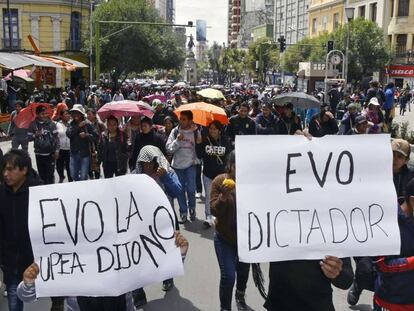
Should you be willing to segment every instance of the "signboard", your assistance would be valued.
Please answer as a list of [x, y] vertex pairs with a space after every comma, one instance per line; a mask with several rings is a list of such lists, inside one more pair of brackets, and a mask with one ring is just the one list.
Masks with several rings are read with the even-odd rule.
[[391, 77], [414, 77], [414, 66], [406, 65], [394, 65], [386, 67], [387, 74]]
[[153, 179], [145, 175], [129, 175], [115, 178], [42, 186], [30, 188], [29, 205], [29, 228], [35, 260], [41, 269], [36, 282], [37, 297], [72, 296], [118, 296], [141, 287], [183, 274], [183, 269], [180, 251], [175, 245], [175, 216], [168, 200], [163, 191]]
[[199, 42], [206, 42], [207, 40], [206, 36], [207, 24], [205, 20], [197, 20], [196, 23], [196, 40]]
[[400, 237], [397, 219], [397, 198], [393, 182], [392, 169], [392, 155], [390, 137], [386, 135], [330, 136], [319, 139], [315, 138], [310, 141], [302, 136], [236, 136], [237, 210], [238, 250], [241, 261], [250, 263], [307, 259], [321, 259], [328, 255], [341, 257], [360, 256], [392, 255], [400, 253]]

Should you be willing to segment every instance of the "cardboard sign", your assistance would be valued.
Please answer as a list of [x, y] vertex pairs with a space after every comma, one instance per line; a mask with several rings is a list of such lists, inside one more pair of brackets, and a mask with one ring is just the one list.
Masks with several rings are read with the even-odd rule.
[[163, 191], [153, 179], [145, 175], [129, 175], [115, 178], [42, 186], [30, 188], [29, 207], [29, 228], [35, 260], [41, 269], [36, 284], [37, 297], [70, 296], [117, 296], [147, 285], [184, 274], [180, 252], [175, 243], [175, 216], [168, 200]]
[[330, 136], [310, 141], [302, 136], [279, 136], [238, 136], [236, 141], [237, 207], [238, 250], [242, 262], [262, 262], [307, 259], [321, 259], [328, 255], [341, 257], [387, 255], [400, 254], [400, 235], [397, 221], [398, 213], [398, 203], [392, 175], [392, 155], [390, 137], [386, 135]]

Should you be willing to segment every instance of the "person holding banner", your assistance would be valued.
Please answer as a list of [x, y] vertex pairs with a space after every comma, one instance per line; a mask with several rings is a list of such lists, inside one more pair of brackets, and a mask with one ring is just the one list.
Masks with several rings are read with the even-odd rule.
[[272, 111], [272, 102], [266, 102], [262, 104], [262, 112], [256, 118], [256, 126], [258, 134], [267, 135], [285, 135], [289, 134], [287, 127], [284, 121], [275, 115]]
[[212, 214], [216, 217], [215, 224], [216, 233], [214, 237], [214, 245], [221, 273], [219, 290], [221, 311], [231, 311], [233, 287], [237, 276], [236, 292], [235, 296], [237, 305], [239, 310], [247, 310], [247, 305], [245, 301], [245, 292], [249, 275], [250, 268], [250, 264], [243, 263], [238, 260], [237, 241], [236, 201], [235, 182], [235, 153], [233, 150], [228, 157], [226, 168], [226, 173], [219, 175], [213, 180], [211, 188], [211, 197], [210, 204]]
[[395, 256], [381, 257], [376, 260], [377, 275], [374, 299], [374, 311], [380, 311], [384, 310], [391, 311], [410, 311], [414, 310], [414, 180], [411, 180], [406, 187], [405, 199], [399, 208], [398, 221], [401, 239], [401, 247], [400, 256]]
[[[77, 301], [80, 311], [135, 311], [134, 303], [133, 302], [132, 297], [129, 293], [116, 297], [77, 297]], [[23, 281], [18, 285], [17, 294], [20, 300], [29, 303], [36, 301], [36, 290], [35, 281], [39, 274], [39, 266], [35, 263], [33, 263], [26, 268], [23, 274]], [[175, 234], [175, 243], [180, 249], [182, 258], [184, 260], [188, 251], [189, 245], [188, 241], [178, 230]], [[10, 309], [10, 311], [18, 310], [20, 309]]]
[[227, 135], [230, 139], [233, 145], [234, 145], [236, 135], [256, 135], [256, 125], [254, 121], [248, 116], [250, 108], [248, 102], [244, 102], [240, 104], [240, 106], [237, 115], [233, 116], [229, 119], [229, 124], [227, 125], [226, 132]]

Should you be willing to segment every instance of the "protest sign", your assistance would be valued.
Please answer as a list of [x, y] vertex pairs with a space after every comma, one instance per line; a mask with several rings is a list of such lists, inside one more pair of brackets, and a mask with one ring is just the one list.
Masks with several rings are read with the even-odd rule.
[[134, 174], [115, 178], [42, 186], [30, 188], [29, 201], [29, 229], [35, 260], [41, 269], [36, 282], [37, 297], [70, 296], [117, 296], [147, 285], [184, 274], [180, 252], [175, 243], [175, 216], [167, 197], [155, 181], [146, 175], [138, 175]]
[[400, 250], [400, 238], [397, 220], [397, 199], [392, 177], [392, 153], [389, 135], [329, 136], [309, 140], [302, 136], [278, 136], [238, 136], [236, 141], [237, 209], [238, 249], [240, 259], [246, 263], [308, 259], [320, 259], [327, 255], [342, 257], [388, 255], [398, 254]]

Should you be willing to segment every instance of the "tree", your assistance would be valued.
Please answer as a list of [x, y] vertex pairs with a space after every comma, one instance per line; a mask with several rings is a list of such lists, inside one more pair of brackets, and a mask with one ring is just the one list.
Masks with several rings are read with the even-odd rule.
[[[269, 42], [269, 38], [262, 38], [252, 43], [249, 47], [248, 52], [247, 65], [251, 73], [252, 74], [256, 74], [256, 62], [259, 62], [260, 66], [264, 71], [274, 69], [278, 69], [280, 66], [280, 55], [279, 50], [276, 44]], [[261, 60], [263, 64], [260, 64]]]
[[[176, 40], [171, 28], [159, 26], [118, 24], [110, 24], [102, 23], [100, 38], [94, 38], [94, 40], [100, 40], [101, 52], [101, 65], [103, 71], [112, 72], [115, 80], [122, 74], [126, 74], [130, 72], [141, 72], [147, 70], [158, 68], [167, 69], [176, 69], [183, 65], [185, 54], [184, 48], [177, 45]], [[151, 22], [163, 22], [159, 16], [155, 8], [148, 4], [146, 0], [112, 0], [99, 5], [95, 11], [93, 17], [95, 22], [105, 20]]]

